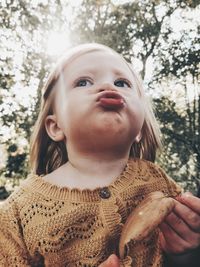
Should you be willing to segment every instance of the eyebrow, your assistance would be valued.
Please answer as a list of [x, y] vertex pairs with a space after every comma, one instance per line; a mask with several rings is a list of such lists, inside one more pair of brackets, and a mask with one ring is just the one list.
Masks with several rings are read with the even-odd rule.
[[120, 76], [125, 76], [126, 75], [127, 77], [127, 73], [123, 71], [116, 69], [113, 70], [113, 71], [115, 75]]
[[83, 73], [84, 72], [94, 74], [97, 72], [99, 72], [91, 68], [84, 68], [80, 70], [79, 73]]
[[[129, 76], [127, 73], [127, 72], [119, 70], [120, 69], [113, 69], [113, 73], [117, 76]], [[84, 68], [86, 69], [82, 69], [81, 68], [80, 73], [84, 72], [94, 74], [94, 75], [99, 71], [91, 68]]]

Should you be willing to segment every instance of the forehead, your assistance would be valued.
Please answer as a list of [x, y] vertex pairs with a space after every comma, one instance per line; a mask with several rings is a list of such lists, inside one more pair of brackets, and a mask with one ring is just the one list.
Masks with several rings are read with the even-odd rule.
[[103, 71], [109, 70], [111, 69], [114, 73], [119, 74], [125, 74], [133, 78], [133, 74], [130, 67], [129, 67], [127, 62], [118, 54], [114, 52], [110, 51], [106, 51], [100, 50], [98, 51], [90, 51], [86, 53], [84, 53], [73, 59], [68, 63], [70, 64], [66, 64], [64, 68], [64, 72], [70, 72], [71, 74], [84, 71], [89, 71], [94, 73], [100, 69]]

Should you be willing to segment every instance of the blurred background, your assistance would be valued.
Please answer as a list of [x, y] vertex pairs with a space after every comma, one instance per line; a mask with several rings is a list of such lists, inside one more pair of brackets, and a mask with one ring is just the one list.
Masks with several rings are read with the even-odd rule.
[[168, 0], [164, 1], [156, 0], [132, 0], [127, 1], [107, 0], [79, 0], [75, 1], [59, 0], [0, 0], [0, 7], [0, 198], [5, 198], [29, 172], [29, 140], [38, 112], [40, 101], [41, 89], [59, 56], [68, 48], [80, 43], [91, 42], [96, 42], [108, 45], [124, 55], [126, 59], [132, 62], [133, 66], [139, 73], [144, 82], [145, 90], [153, 102], [162, 133], [163, 141], [163, 151], [158, 156], [156, 161], [163, 167], [165, 171], [186, 189], [195, 193], [200, 183], [200, 86], [199, 82], [200, 66], [200, 0]]

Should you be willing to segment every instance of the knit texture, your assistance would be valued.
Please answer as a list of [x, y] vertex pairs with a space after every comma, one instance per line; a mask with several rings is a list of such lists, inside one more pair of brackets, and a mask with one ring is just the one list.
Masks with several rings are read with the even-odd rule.
[[[155, 191], [162, 191], [165, 195], [174, 197], [178, 195], [181, 191], [180, 187], [164, 173], [162, 169], [153, 163], [144, 160], [134, 159], [130, 159], [123, 173], [111, 184], [106, 189], [98, 188], [94, 190], [85, 190], [71, 189], [64, 187], [62, 188], [47, 182], [40, 176], [31, 174], [14, 193], [1, 205], [0, 216], [0, 267], [15, 266], [15, 267], [32, 266], [64, 267], [65, 266], [99, 266], [100, 263], [107, 259], [109, 255], [113, 253], [118, 254], [118, 248], [119, 240], [123, 225], [129, 215], [144, 198], [149, 193]], [[162, 266], [163, 258], [158, 239], [159, 232], [158, 227], [144, 240], [135, 244], [129, 243], [128, 254], [126, 258], [120, 262], [122, 266], [146, 267], [148, 266], [157, 267]]]

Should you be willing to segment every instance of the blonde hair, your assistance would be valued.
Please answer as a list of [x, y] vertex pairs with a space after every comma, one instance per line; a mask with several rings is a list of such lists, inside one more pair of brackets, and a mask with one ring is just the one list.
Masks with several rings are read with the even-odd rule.
[[[49, 137], [46, 131], [45, 124], [45, 120], [48, 115], [53, 114], [53, 102], [54, 88], [62, 72], [66, 66], [75, 59], [84, 54], [99, 51], [103, 51], [120, 55], [109, 47], [98, 44], [83, 44], [69, 50], [62, 58], [49, 76], [47, 82], [42, 91], [42, 98], [40, 110], [31, 139], [30, 162], [33, 172], [39, 175], [44, 175], [53, 171], [68, 161], [68, 157], [64, 141], [56, 142]], [[161, 147], [160, 135], [160, 131], [151, 106], [145, 95], [141, 81], [128, 62], [121, 56], [122, 60], [127, 64], [133, 75], [135, 80], [137, 89], [141, 98], [143, 99], [145, 112], [145, 117], [141, 132], [142, 136], [140, 142], [134, 142], [131, 148], [130, 157], [142, 158], [151, 161], [155, 160], [157, 149]]]

